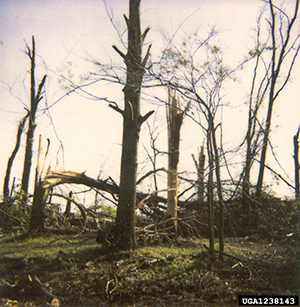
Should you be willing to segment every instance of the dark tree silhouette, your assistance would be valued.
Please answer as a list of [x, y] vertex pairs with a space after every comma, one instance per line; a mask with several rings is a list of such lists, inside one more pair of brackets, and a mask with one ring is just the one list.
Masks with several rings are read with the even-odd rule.
[[6, 173], [4, 181], [3, 193], [4, 197], [5, 198], [9, 197], [9, 183], [10, 175], [13, 163], [13, 162], [18, 151], [20, 146], [22, 133], [23, 129], [29, 114], [27, 113], [22, 119], [19, 124], [16, 139], [16, 143], [13, 151], [8, 161], [7, 166]]
[[44, 86], [46, 78], [46, 74], [42, 79], [38, 87], [37, 93], [35, 90], [35, 43], [34, 36], [32, 36], [32, 46], [31, 50], [27, 45], [27, 53], [31, 61], [30, 78], [31, 89], [30, 90], [30, 101], [29, 120], [26, 143], [24, 163], [22, 179], [22, 190], [27, 194], [28, 190], [30, 173], [32, 156], [32, 150], [34, 138], [34, 133], [36, 126], [35, 120], [37, 108], [40, 101], [43, 97], [41, 96], [42, 90]]
[[137, 158], [140, 128], [142, 124], [154, 111], [149, 112], [144, 116], [140, 116], [140, 99], [142, 80], [144, 73], [144, 68], [148, 58], [151, 46], [150, 44], [144, 60], [142, 57], [142, 44], [146, 35], [150, 29], [148, 28], [141, 35], [140, 24], [140, 0], [130, 0], [129, 19], [125, 16], [128, 32], [128, 49], [126, 55], [115, 46], [112, 46], [124, 60], [127, 70], [125, 87], [123, 87], [125, 107], [123, 111], [115, 104], [109, 104], [114, 109], [123, 115], [123, 130], [122, 153], [121, 164], [120, 187], [118, 206], [116, 219], [115, 240], [115, 246], [121, 249], [131, 249], [136, 247], [135, 224], [136, 191], [137, 173]]

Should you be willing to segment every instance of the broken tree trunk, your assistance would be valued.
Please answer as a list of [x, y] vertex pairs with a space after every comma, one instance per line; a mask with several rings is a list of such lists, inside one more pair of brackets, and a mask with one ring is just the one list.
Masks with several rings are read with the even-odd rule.
[[199, 203], [204, 201], [205, 196], [204, 189], [204, 176], [205, 162], [204, 147], [202, 144], [201, 149], [199, 154], [198, 163], [194, 155], [192, 153], [192, 157], [196, 167], [197, 173], [197, 191], [198, 199]]
[[44, 222], [45, 218], [44, 214], [45, 202], [45, 189], [41, 187], [38, 183], [35, 187], [34, 194], [32, 209], [31, 215], [31, 219], [28, 232], [42, 232], [44, 229]]
[[71, 213], [71, 207], [72, 199], [71, 201], [72, 197], [72, 193], [73, 194], [71, 190], [69, 193], [69, 199], [67, 201], [66, 208], [64, 214], [67, 218], [69, 218]]
[[46, 190], [43, 186], [41, 177], [44, 165], [48, 152], [50, 144], [49, 139], [48, 140], [48, 144], [44, 159], [44, 161], [41, 172], [39, 167], [41, 150], [42, 150], [41, 145], [41, 134], [39, 137], [39, 142], [37, 162], [35, 174], [35, 184], [33, 200], [32, 208], [31, 217], [30, 223], [28, 231], [31, 232], [42, 232], [44, 229], [44, 223], [45, 217], [44, 213], [47, 195]]
[[27, 46], [27, 53], [29, 57], [31, 62], [30, 77], [31, 86], [30, 93], [30, 103], [29, 120], [26, 143], [25, 152], [24, 164], [22, 178], [22, 189], [27, 195], [28, 191], [29, 181], [31, 165], [32, 155], [32, 150], [34, 138], [34, 133], [36, 126], [35, 120], [38, 104], [42, 98], [41, 93], [45, 83], [46, 75], [44, 75], [38, 87], [37, 93], [35, 90], [35, 43], [33, 35], [32, 38], [32, 50]]
[[[106, 180], [94, 179], [85, 175], [84, 173], [78, 173], [69, 171], [55, 172], [53, 171], [47, 174], [41, 183], [41, 187], [45, 188], [47, 195], [51, 189], [56, 186], [62, 184], [80, 184], [106, 192], [107, 192], [113, 195], [119, 195], [120, 189], [115, 183], [111, 183]], [[140, 192], [136, 192], [136, 197], [139, 202], [151, 202], [156, 204], [160, 203], [167, 204], [167, 199], [158, 195], [156, 193], [148, 194]], [[184, 208], [199, 209], [199, 201], [191, 201], [187, 202], [178, 200], [178, 206]], [[202, 204], [203, 205], [207, 204], [204, 201]]]
[[178, 187], [178, 171], [179, 157], [180, 135], [180, 130], [182, 125], [183, 117], [183, 113], [180, 109], [179, 97], [176, 100], [175, 93], [171, 93], [171, 89], [169, 87], [168, 90], [167, 117], [168, 127], [168, 200], [167, 213], [174, 219], [174, 223], [175, 233], [177, 230], [177, 209]]

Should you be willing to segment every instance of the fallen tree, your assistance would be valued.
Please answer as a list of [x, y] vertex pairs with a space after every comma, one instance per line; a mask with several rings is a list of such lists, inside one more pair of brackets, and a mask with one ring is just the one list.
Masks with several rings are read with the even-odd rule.
[[[41, 184], [42, 187], [49, 191], [54, 187], [58, 185], [65, 184], [79, 184], [87, 186], [91, 188], [98, 189], [102, 191], [107, 192], [113, 195], [119, 195], [119, 186], [110, 178], [104, 180], [96, 179], [86, 176], [84, 172], [83, 173], [79, 173], [71, 171], [66, 171], [56, 172], [52, 171], [51, 173], [46, 176]], [[141, 192], [137, 192], [137, 197], [138, 203], [136, 207], [141, 208], [140, 203], [152, 203], [159, 204], [157, 203], [167, 204], [168, 201], [167, 198], [160, 196], [155, 193], [149, 194]], [[178, 206], [182, 208], [197, 209], [203, 208], [203, 206], [206, 206], [206, 202], [202, 201], [182, 201], [178, 200]]]
[[[157, 194], [166, 190], [161, 191], [156, 191], [150, 194], [137, 192], [137, 204], [136, 209], [140, 210], [144, 217], [139, 217], [139, 221], [136, 230], [137, 234], [146, 241], [152, 238], [159, 238], [169, 236], [169, 232], [173, 226], [174, 220], [166, 216], [168, 199]], [[111, 194], [114, 199], [119, 196], [119, 186], [110, 178], [105, 180], [95, 179], [87, 176], [83, 173], [69, 171], [53, 172], [47, 174], [40, 186], [46, 190], [46, 194], [65, 198], [74, 202], [71, 198], [54, 193], [48, 193], [56, 186], [63, 184], [80, 184], [96, 190], [100, 190]], [[198, 226], [199, 222], [190, 210], [199, 209], [205, 210], [205, 202], [200, 203], [197, 201], [178, 201], [178, 205], [181, 210], [179, 215], [176, 220], [179, 224], [180, 233], [183, 235], [191, 234], [192, 235], [199, 235]], [[115, 221], [104, 221], [98, 218], [98, 232], [97, 241], [104, 243], [110, 243], [115, 230]], [[86, 215], [82, 214], [86, 209], [81, 204], [74, 203], [79, 208], [84, 220], [86, 220]], [[199, 223], [203, 226], [205, 224]]]

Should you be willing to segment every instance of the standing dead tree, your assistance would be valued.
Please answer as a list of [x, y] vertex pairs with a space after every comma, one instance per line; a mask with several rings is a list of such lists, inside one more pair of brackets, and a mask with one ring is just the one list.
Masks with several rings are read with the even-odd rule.
[[204, 184], [204, 176], [205, 166], [205, 162], [204, 145], [202, 145], [200, 151], [198, 159], [198, 162], [196, 159], [193, 153], [192, 155], [193, 161], [194, 161], [197, 172], [197, 190], [198, 199], [199, 203], [204, 201], [205, 197], [205, 192], [204, 194], [205, 189]]
[[[163, 51], [163, 55], [157, 66], [154, 63], [149, 69], [149, 73], [163, 84], [169, 86], [175, 90], [185, 99], [195, 104], [195, 111], [204, 117], [205, 127], [202, 121], [195, 119], [193, 111], [189, 115], [202, 129], [207, 138], [207, 146], [210, 170], [209, 173], [209, 181], [207, 185], [207, 200], [211, 204], [209, 221], [212, 232], [211, 237], [211, 249], [213, 252], [213, 213], [214, 185], [213, 178], [215, 174], [216, 188], [218, 202], [219, 244], [220, 251], [224, 252], [224, 204], [221, 178], [220, 159], [220, 153], [216, 133], [217, 127], [215, 124], [216, 113], [221, 105], [222, 96], [221, 91], [224, 81], [229, 79], [240, 66], [233, 70], [223, 64], [222, 52], [214, 40], [216, 33], [213, 29], [205, 40], [201, 39], [197, 34], [191, 36], [181, 44], [174, 44], [173, 40], [169, 42], [169, 47]], [[158, 66], [158, 72], [154, 71]]]
[[167, 213], [174, 219], [174, 223], [175, 233], [177, 230], [177, 208], [178, 186], [178, 171], [179, 157], [180, 135], [180, 130], [182, 125], [183, 117], [183, 113], [180, 109], [180, 105], [179, 98], [176, 99], [175, 92], [172, 93], [170, 88], [168, 88], [167, 118], [168, 126], [168, 200]]
[[266, 42], [261, 42], [261, 17], [260, 15], [257, 21], [256, 44], [255, 49], [249, 52], [250, 56], [255, 59], [253, 74], [249, 98], [248, 113], [248, 121], [246, 135], [244, 141], [246, 145], [246, 154], [244, 167], [241, 175], [242, 183], [242, 195], [243, 203], [246, 205], [250, 197], [251, 179], [251, 170], [253, 165], [254, 159], [257, 154], [259, 148], [258, 144], [261, 136], [261, 128], [258, 129], [258, 112], [264, 101], [271, 80], [268, 77], [270, 66], [266, 67], [265, 71], [261, 79], [259, 76], [260, 65], [264, 62], [263, 55], [268, 50]]
[[[300, 36], [299, 33], [290, 45], [290, 41], [292, 36], [292, 30], [298, 15], [299, 5], [299, 0], [296, 0], [294, 12], [291, 20], [288, 15], [280, 9], [274, 5], [272, 0], [269, 0], [269, 4], [271, 19], [269, 22], [272, 45], [270, 48], [272, 51], [270, 77], [270, 83], [268, 107], [266, 120], [264, 130], [263, 147], [262, 147], [259, 170], [258, 178], [256, 186], [256, 195], [260, 197], [262, 190], [263, 182], [266, 158], [270, 134], [274, 103], [280, 93], [289, 81], [293, 67], [294, 67], [295, 61], [300, 49], [300, 45], [296, 46]], [[282, 82], [281, 86], [277, 88], [283, 63], [290, 61], [288, 55], [292, 56], [287, 73]], [[286, 20], [287, 27], [284, 35], [283, 25], [285, 24], [284, 17]], [[279, 15], [274, 12], [278, 9]], [[279, 27], [277, 25], [277, 21], [279, 21]], [[279, 20], [278, 20], [277, 16], [279, 16]]]
[[142, 58], [142, 45], [149, 30], [148, 27], [141, 35], [140, 22], [140, 0], [130, 0], [129, 9], [129, 19], [124, 15], [128, 30], [128, 49], [126, 55], [115, 46], [112, 46], [124, 60], [126, 67], [126, 83], [123, 89], [125, 106], [124, 110], [120, 109], [116, 104], [110, 104], [111, 107], [122, 115], [123, 119], [123, 134], [120, 181], [120, 190], [116, 220], [115, 241], [115, 246], [120, 249], [132, 249], [136, 248], [135, 223], [136, 191], [137, 173], [137, 159], [140, 130], [141, 126], [154, 111], [150, 111], [145, 115], [141, 117], [140, 110], [140, 98], [142, 81], [147, 60], [150, 54], [150, 44], [144, 58]]
[[[35, 173], [35, 180], [33, 200], [30, 222], [28, 232], [39, 232], [44, 230], [44, 221], [45, 217], [44, 215], [44, 211], [47, 195], [46, 190], [42, 184], [42, 175], [46, 159], [48, 154], [50, 143], [49, 138], [47, 141], [47, 149], [45, 153], [44, 159], [41, 169], [40, 166], [40, 158], [42, 149], [41, 144], [41, 134], [39, 137], [38, 155], [36, 168]], [[46, 176], [50, 169], [50, 166], [46, 172]]]
[[26, 143], [25, 152], [24, 164], [21, 185], [22, 183], [22, 190], [27, 194], [28, 190], [30, 173], [32, 156], [32, 152], [34, 137], [34, 132], [36, 127], [36, 123], [35, 121], [37, 108], [40, 101], [43, 97], [41, 94], [46, 80], [46, 74], [42, 79], [38, 87], [37, 92], [35, 90], [35, 43], [34, 36], [32, 36], [32, 46], [31, 50], [27, 45], [27, 54], [29, 57], [31, 62], [30, 77], [30, 82], [31, 86], [30, 91], [30, 101], [29, 120]]

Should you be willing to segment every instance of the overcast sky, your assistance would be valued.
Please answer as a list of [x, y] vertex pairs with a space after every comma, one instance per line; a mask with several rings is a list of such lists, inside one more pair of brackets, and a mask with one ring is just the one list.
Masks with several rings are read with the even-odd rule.
[[[40, 103], [41, 108], [51, 105], [64, 95], [60, 74], [68, 74], [69, 69], [74, 81], [79, 80], [79, 75], [89, 74], [95, 68], [87, 60], [93, 59], [104, 62], [115, 61], [122, 64], [121, 59], [111, 47], [114, 43], [121, 49], [125, 51], [118, 34], [110, 20], [102, 0], [13, 0], [1, 0], [0, 5], [0, 54], [2, 64], [0, 70], [0, 133], [1, 137], [0, 170], [0, 191], [2, 189], [7, 160], [13, 150], [18, 122], [25, 114], [24, 105], [28, 106], [30, 86], [28, 76], [30, 62], [25, 52], [27, 43], [31, 48], [31, 36], [34, 35], [36, 44], [36, 72], [37, 84], [44, 74], [47, 74], [45, 99]], [[122, 128], [122, 117], [111, 109], [107, 107], [107, 103], [88, 99], [79, 95], [71, 94], [58, 102], [47, 112], [38, 112], [36, 135], [42, 134], [45, 147], [47, 138], [51, 139], [50, 155], [49, 161], [53, 170], [57, 161], [58, 167], [80, 172], [87, 170], [86, 174], [95, 178], [101, 169], [104, 177], [110, 175], [118, 182], [121, 146]], [[256, 26], [256, 19], [263, 5], [261, 0], [141, 0], [141, 14], [142, 28], [150, 26], [151, 30], [147, 37], [147, 43], [152, 43], [152, 56], [159, 53], [166, 44], [166, 37], [183, 37], [185, 33], [192, 33], [203, 29], [203, 33], [213, 26], [220, 34], [220, 43], [223, 50], [225, 60], [233, 67], [238, 64], [253, 46], [254, 30]], [[277, 102], [273, 126], [279, 126], [273, 134], [273, 141], [279, 160], [289, 176], [293, 181], [293, 148], [292, 139], [300, 123], [299, 60], [292, 81]], [[190, 157], [192, 153], [196, 154], [202, 141], [200, 132], [191, 134], [187, 122], [181, 136], [184, 140], [191, 139], [182, 146], [187, 152], [181, 156], [181, 169], [193, 166]], [[241, 109], [234, 112], [225, 130], [227, 134], [223, 139], [236, 145], [242, 141], [241, 132], [245, 131], [245, 115]], [[128, 14], [128, 0], [107, 0], [108, 10], [113, 18], [115, 27], [122, 32], [126, 29], [123, 14]], [[107, 97], [121, 104], [123, 97], [120, 85], [115, 87], [100, 83], [90, 91], [103, 97]], [[244, 102], [250, 89], [249, 77], [246, 73], [238, 75], [241, 81], [234, 86], [231, 94], [240, 93], [233, 103], [237, 106]], [[24, 145], [21, 146], [12, 175], [21, 178]], [[282, 193], [291, 196], [293, 192], [281, 183], [277, 190]], [[141, 134], [141, 146], [147, 133], [146, 125]], [[64, 160], [61, 151], [56, 155], [61, 141], [64, 147]], [[143, 104], [143, 112], [156, 107]], [[273, 162], [274, 168], [281, 174], [281, 169]], [[285, 1], [292, 4], [296, 1]]]

